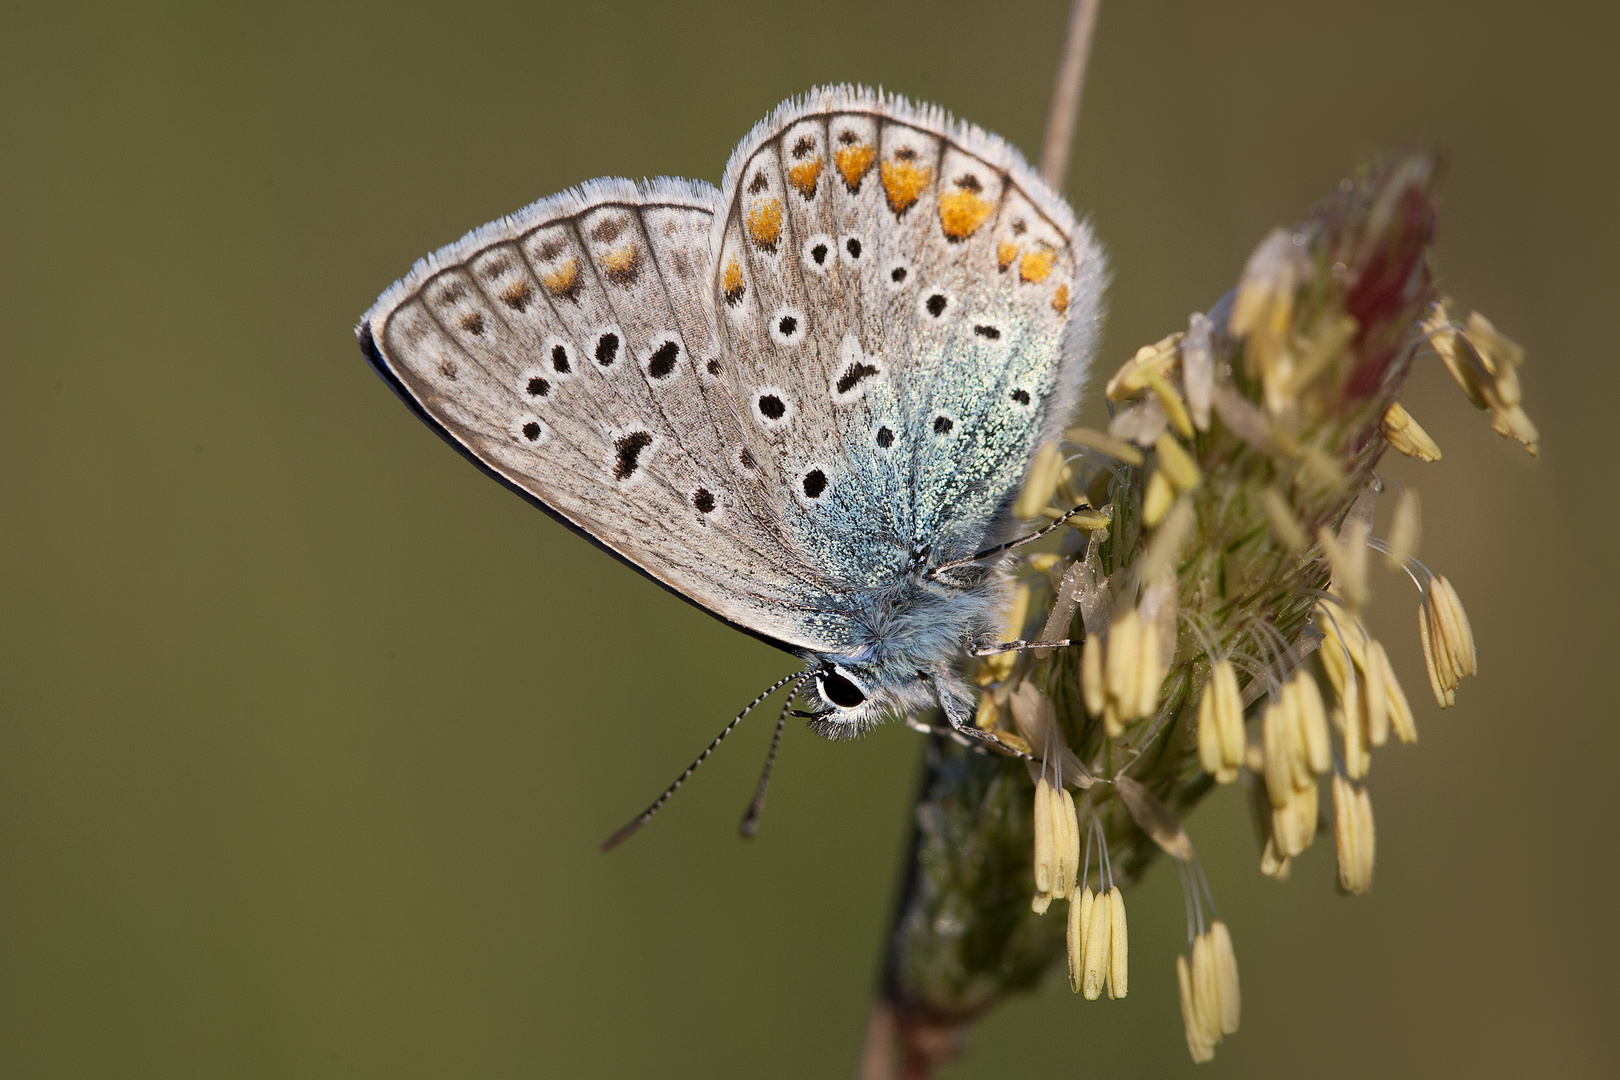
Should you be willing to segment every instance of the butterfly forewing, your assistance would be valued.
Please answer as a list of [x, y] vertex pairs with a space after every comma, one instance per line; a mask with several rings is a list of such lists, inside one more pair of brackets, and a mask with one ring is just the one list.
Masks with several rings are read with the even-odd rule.
[[428, 260], [380, 300], [364, 321], [386, 369], [432, 422], [475, 459], [670, 587], [726, 619], [779, 643], [797, 647], [828, 647], [812, 628], [825, 588], [775, 532], [771, 501], [758, 476], [737, 461], [745, 434], [734, 404], [706, 368], [718, 355], [704, 293], [710, 273], [707, 240], [713, 190], [681, 185], [673, 192], [618, 183], [595, 185], [584, 197], [562, 196], [479, 232]]

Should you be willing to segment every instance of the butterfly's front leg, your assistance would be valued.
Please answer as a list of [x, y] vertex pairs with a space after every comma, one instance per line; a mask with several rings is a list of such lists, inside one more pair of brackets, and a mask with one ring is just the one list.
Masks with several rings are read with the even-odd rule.
[[[976, 711], [973, 707], [970, 694], [960, 680], [950, 675], [942, 673], [934, 676], [939, 699], [949, 726], [943, 729], [921, 724], [920, 729], [937, 734], [948, 733], [969, 745], [977, 745], [1028, 761], [1038, 760], [1026, 752], [1003, 741], [996, 732], [979, 728], [974, 721]], [[908, 726], [919, 726], [908, 718]]]

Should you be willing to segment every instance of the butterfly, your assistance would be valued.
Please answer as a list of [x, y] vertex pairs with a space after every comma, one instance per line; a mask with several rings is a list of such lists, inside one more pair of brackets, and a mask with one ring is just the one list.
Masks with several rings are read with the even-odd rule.
[[[856, 86], [822, 87], [777, 106], [733, 151], [719, 189], [700, 181], [599, 179], [537, 202], [423, 258], [364, 314], [356, 333], [368, 362], [420, 419], [488, 474], [680, 597], [804, 662], [748, 707], [790, 682], [816, 706], [803, 714], [815, 732], [833, 739], [858, 736], [886, 715], [915, 719], [940, 709], [951, 731], [975, 739], [974, 696], [961, 671], [965, 657], [997, 637], [1011, 582], [996, 564], [1019, 530], [1011, 505], [1038, 447], [1055, 438], [1077, 402], [1098, 330], [1106, 262], [1090, 231], [1009, 144], [936, 108]], [[629, 830], [648, 818], [718, 743], [718, 739]]]

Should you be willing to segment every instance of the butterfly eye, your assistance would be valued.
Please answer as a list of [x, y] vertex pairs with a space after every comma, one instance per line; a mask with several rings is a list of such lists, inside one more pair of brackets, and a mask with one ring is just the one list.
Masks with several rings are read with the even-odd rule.
[[846, 709], [853, 708], [863, 703], [867, 696], [851, 681], [835, 671], [826, 671], [820, 675], [820, 690], [823, 696], [834, 705]]

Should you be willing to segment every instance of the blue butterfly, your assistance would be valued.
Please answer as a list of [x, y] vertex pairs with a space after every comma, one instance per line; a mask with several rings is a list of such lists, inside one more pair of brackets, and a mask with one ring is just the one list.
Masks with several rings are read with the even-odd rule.
[[[1076, 404], [1097, 334], [1106, 266], [1089, 230], [1008, 144], [937, 109], [859, 88], [833, 86], [781, 104], [734, 150], [721, 187], [678, 179], [593, 181], [485, 226], [422, 260], [366, 313], [356, 331], [369, 362], [421, 419], [491, 475], [654, 580], [726, 622], [802, 658], [806, 667], [774, 684], [721, 733], [782, 685], [814, 693], [810, 727], [830, 738], [856, 737], [887, 714], [912, 719], [939, 708], [953, 731], [981, 739], [961, 661], [997, 636], [1011, 583], [994, 564], [1019, 530], [1011, 505], [1038, 447], [1055, 438]], [[610, 844], [641, 824], [717, 745], [719, 737], [664, 795]]]

